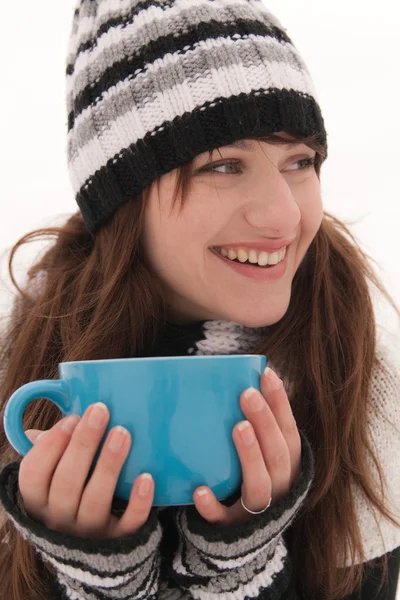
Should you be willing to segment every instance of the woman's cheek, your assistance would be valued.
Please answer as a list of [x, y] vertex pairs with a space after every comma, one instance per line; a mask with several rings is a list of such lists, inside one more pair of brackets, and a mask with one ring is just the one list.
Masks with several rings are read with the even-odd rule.
[[318, 185], [318, 190], [312, 190], [309, 194], [305, 195], [299, 200], [298, 204], [301, 214], [301, 233], [300, 242], [297, 248], [296, 257], [296, 267], [298, 267], [304, 258], [321, 225], [323, 217], [323, 206], [320, 191]]

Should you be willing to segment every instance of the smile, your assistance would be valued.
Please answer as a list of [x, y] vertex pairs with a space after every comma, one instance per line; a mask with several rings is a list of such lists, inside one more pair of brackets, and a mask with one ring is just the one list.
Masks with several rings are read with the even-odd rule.
[[[231, 259], [221, 253], [218, 248], [210, 248], [210, 250], [215, 257], [235, 273], [253, 280], [261, 282], [271, 281], [275, 281], [281, 278], [285, 274], [287, 266], [289, 252], [286, 251], [286, 247], [282, 250], [284, 251], [283, 257], [280, 261], [273, 265], [266, 265], [252, 264], [247, 258], [245, 262], [241, 262], [235, 259]], [[262, 252], [259, 254], [268, 254], [263, 252]], [[261, 258], [261, 262], [266, 259]]]

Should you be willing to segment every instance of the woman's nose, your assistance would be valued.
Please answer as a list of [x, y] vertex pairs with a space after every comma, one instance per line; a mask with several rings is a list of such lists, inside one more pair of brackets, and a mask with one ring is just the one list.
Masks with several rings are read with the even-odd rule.
[[258, 187], [251, 196], [245, 206], [244, 213], [245, 218], [251, 226], [259, 229], [263, 229], [265, 234], [269, 233], [281, 236], [290, 235], [295, 231], [300, 221], [301, 213], [298, 205], [289, 186], [282, 175], [278, 174], [274, 182], [270, 182], [267, 189], [265, 184]]

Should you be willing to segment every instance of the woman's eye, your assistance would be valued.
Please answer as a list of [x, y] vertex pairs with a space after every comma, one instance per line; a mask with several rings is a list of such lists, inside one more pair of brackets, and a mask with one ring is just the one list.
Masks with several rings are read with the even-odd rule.
[[[200, 170], [211, 171], [215, 171], [222, 174], [236, 174], [240, 171], [229, 171], [230, 168], [236, 167], [239, 165], [240, 161], [231, 161], [220, 164], [214, 164], [208, 165], [203, 169]], [[216, 171], [216, 169], [226, 169], [224, 168], [228, 168], [228, 170], [226, 171]]]
[[[293, 171], [304, 170], [310, 167], [314, 167], [316, 158], [315, 156], [311, 158], [307, 158], [299, 160], [291, 164], [286, 170]], [[300, 167], [298, 168], [293, 169], [292, 167], [296, 165], [300, 165]]]
[[[240, 161], [230, 161], [220, 164], [213, 164], [207, 165], [199, 171], [209, 171], [216, 172], [222, 174], [235, 175], [241, 172], [239, 168]], [[300, 171], [315, 166], [315, 156], [311, 158], [306, 158], [296, 161], [284, 170], [286, 171]]]

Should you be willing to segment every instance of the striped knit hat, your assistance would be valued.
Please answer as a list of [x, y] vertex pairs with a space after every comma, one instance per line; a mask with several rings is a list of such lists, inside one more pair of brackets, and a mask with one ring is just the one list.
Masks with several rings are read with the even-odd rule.
[[281, 24], [269, 11], [262, 0], [79, 0], [74, 13], [67, 60], [68, 164], [74, 192], [88, 230], [93, 233], [123, 204], [135, 197], [154, 180], [202, 153], [244, 138], [260, 136], [279, 131], [295, 131], [303, 135], [318, 134], [320, 143], [326, 148], [326, 132], [312, 81], [306, 66]]

